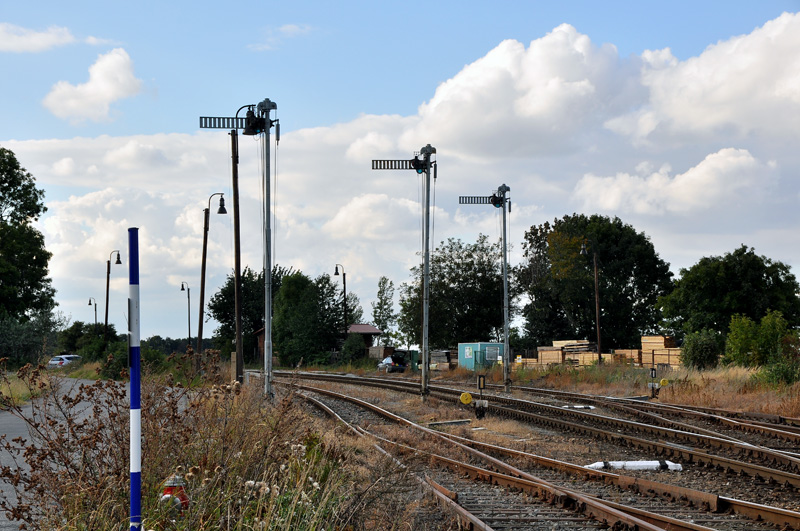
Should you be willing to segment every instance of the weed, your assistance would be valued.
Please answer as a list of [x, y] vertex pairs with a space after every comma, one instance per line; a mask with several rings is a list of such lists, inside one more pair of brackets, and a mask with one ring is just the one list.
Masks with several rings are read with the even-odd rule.
[[[143, 528], [157, 530], [212, 530], [366, 528], [369, 521], [381, 528], [399, 528], [404, 508], [388, 514], [382, 502], [402, 481], [385, 481], [402, 473], [369, 448], [350, 444], [350, 435], [327, 428], [295, 403], [292, 391], [272, 401], [264, 400], [258, 388], [223, 382], [218, 370], [211, 365], [205, 366], [202, 386], [187, 362], [183, 375], [142, 375], [142, 492]], [[0, 508], [27, 529], [64, 530], [126, 529], [129, 516], [129, 406], [125, 382], [98, 380], [89, 385], [75, 385], [73, 381], [29, 365], [18, 371], [17, 378], [27, 390], [53, 388], [25, 410], [6, 393], [1, 398], [3, 406], [28, 424], [31, 438], [10, 440], [0, 434], [0, 448], [14, 465], [0, 467], [0, 477], [11, 485], [14, 492], [0, 495]], [[175, 475], [183, 481], [190, 500], [188, 508], [161, 501], [165, 480]]]

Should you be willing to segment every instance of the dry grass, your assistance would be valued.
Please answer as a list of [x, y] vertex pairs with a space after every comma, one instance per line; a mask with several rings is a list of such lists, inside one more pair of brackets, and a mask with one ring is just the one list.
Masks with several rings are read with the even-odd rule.
[[[403, 529], [406, 507], [388, 504], [383, 501], [409, 486], [403, 479], [405, 473], [364, 442], [297, 407], [291, 392], [265, 402], [258, 387], [219, 383], [222, 377], [207, 369], [208, 385], [185, 387], [171, 377], [145, 376], [142, 388], [142, 431], [143, 435], [142, 498], [144, 529], [167, 530], [336, 529]], [[0, 450], [19, 466], [0, 470], [0, 476], [14, 486], [16, 498], [0, 495], [0, 507], [33, 529], [69, 531], [128, 528], [128, 401], [124, 383], [100, 380], [67, 394], [51, 393], [34, 402], [30, 413], [4, 398], [3, 404], [28, 423], [34, 433], [33, 441], [11, 441], [0, 435]], [[180, 514], [160, 502], [164, 481], [173, 474], [183, 477], [192, 504]], [[49, 382], [55, 375], [29, 366], [18, 377], [30, 389]], [[191, 373], [183, 380], [193, 381]], [[64, 381], [57, 376], [54, 385]]]

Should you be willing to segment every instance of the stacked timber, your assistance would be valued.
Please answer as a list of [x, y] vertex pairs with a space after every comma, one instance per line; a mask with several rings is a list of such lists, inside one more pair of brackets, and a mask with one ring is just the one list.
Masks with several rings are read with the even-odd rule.
[[670, 336], [642, 336], [641, 362], [643, 366], [656, 367], [677, 367], [681, 364], [680, 359], [681, 349], [676, 347], [676, 342], [674, 338]]
[[646, 351], [661, 349], [676, 348], [677, 346], [675, 339], [671, 336], [642, 336], [641, 341], [642, 345], [641, 350]]
[[450, 351], [446, 350], [434, 350], [430, 352], [430, 366], [432, 369], [443, 370], [448, 370], [450, 366], [449, 364], [450, 360]]
[[614, 353], [617, 355], [623, 356], [626, 358], [626, 362], [632, 363], [636, 365], [641, 365], [642, 361], [642, 349], [615, 349]]
[[561, 347], [540, 346], [537, 350], [538, 352], [538, 363], [545, 366], [552, 364], [560, 364], [564, 362], [564, 353]]

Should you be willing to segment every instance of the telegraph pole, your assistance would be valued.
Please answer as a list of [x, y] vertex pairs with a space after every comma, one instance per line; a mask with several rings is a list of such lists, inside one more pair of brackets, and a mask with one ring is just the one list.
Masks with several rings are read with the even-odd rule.
[[507, 239], [506, 204], [508, 205], [508, 211], [510, 211], [511, 205], [510, 199], [506, 195], [511, 189], [503, 183], [492, 196], [461, 196], [459, 199], [459, 204], [490, 204], [498, 208], [502, 208], [503, 214], [502, 259], [503, 288], [504, 296], [503, 306], [504, 312], [504, 341], [503, 364], [503, 374], [505, 391], [509, 392], [511, 387], [510, 370], [509, 323], [508, 267], [507, 264]]
[[419, 174], [425, 173], [425, 190], [424, 223], [423, 233], [424, 237], [423, 282], [423, 294], [422, 298], [423, 308], [422, 339], [422, 366], [421, 393], [424, 400], [429, 393], [429, 369], [430, 363], [429, 340], [429, 284], [430, 268], [429, 264], [430, 230], [430, 187], [431, 171], [433, 167], [435, 180], [437, 166], [436, 161], [430, 157], [436, 154], [436, 149], [429, 144], [420, 149], [420, 153], [410, 160], [372, 160], [372, 170], [400, 169], [404, 170], [413, 169]]

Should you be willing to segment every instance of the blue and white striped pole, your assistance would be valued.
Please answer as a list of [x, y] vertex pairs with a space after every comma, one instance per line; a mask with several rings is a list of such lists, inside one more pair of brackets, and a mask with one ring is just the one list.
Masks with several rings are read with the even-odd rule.
[[128, 302], [129, 328], [130, 389], [130, 531], [136, 531], [140, 529], [142, 520], [141, 513], [141, 392], [140, 369], [140, 317], [139, 294], [139, 265], [138, 228], [128, 228], [129, 254], [129, 298]]

